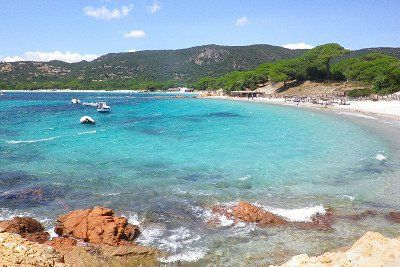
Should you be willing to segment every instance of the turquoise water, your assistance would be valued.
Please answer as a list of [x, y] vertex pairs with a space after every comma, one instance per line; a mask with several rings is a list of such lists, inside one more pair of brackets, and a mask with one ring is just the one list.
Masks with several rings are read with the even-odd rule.
[[[292, 209], [314, 207], [331, 207], [341, 212], [348, 212], [373, 208], [383, 210], [400, 208], [398, 195], [386, 194], [386, 189], [397, 193], [399, 188], [395, 178], [397, 159], [394, 148], [383, 138], [343, 117], [297, 108], [218, 100], [196, 99], [166, 99], [153, 94], [89, 93], [10, 93], [0, 98], [0, 206], [3, 218], [12, 214], [30, 214], [43, 220], [50, 229], [53, 219], [69, 210], [105, 204], [134, 221], [140, 221], [144, 232], [140, 240], [142, 244], [156, 246], [172, 254], [163, 261], [183, 260], [226, 265], [237, 263], [265, 264], [274, 263], [298, 253], [317, 253], [355, 239], [366, 229], [377, 229], [391, 234], [396, 227], [378, 218], [357, 222], [338, 221], [333, 232], [325, 233], [283, 229], [258, 229], [253, 226], [210, 226], [207, 222], [212, 205], [244, 200], [273, 208]], [[105, 100], [113, 108], [110, 114], [100, 114], [93, 108], [69, 104], [73, 96], [87, 102]], [[82, 115], [93, 116], [97, 125], [80, 125], [79, 120]], [[375, 158], [378, 153], [388, 158], [382, 162]]]

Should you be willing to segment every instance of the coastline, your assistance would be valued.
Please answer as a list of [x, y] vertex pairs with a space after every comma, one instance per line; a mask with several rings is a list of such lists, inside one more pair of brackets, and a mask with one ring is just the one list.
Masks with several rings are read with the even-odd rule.
[[[211, 96], [207, 97], [202, 98], [213, 99], [228, 100], [258, 103], [289, 106], [302, 108], [306, 108], [315, 109], [323, 111], [336, 111], [337, 114], [342, 115], [349, 115], [362, 117], [372, 119], [379, 119], [371, 116], [371, 115], [375, 115], [400, 122], [400, 101], [395, 100], [389, 101], [372, 101], [368, 100], [348, 101], [349, 105], [333, 105], [324, 107], [324, 106], [318, 104], [306, 103], [299, 103], [298, 105], [292, 102], [285, 102], [285, 98], [258, 98], [250, 99], [237, 97], [223, 96]], [[346, 114], [346, 112], [355, 112], [352, 114]]]

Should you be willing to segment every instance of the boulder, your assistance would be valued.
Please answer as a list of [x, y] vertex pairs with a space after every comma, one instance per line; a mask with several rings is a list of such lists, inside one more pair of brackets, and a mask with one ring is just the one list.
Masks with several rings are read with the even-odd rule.
[[28, 217], [15, 217], [10, 220], [0, 221], [0, 231], [4, 232], [15, 233], [21, 235], [22, 237], [34, 242], [45, 243], [49, 238], [49, 233], [45, 232], [43, 227], [40, 222], [32, 218]]
[[270, 212], [266, 211], [261, 208], [243, 201], [241, 201], [233, 208], [231, 217], [232, 216], [235, 218], [244, 222], [260, 224], [258, 225], [263, 226], [279, 226], [287, 224], [288, 222], [282, 218]]
[[395, 223], [400, 223], [400, 212], [389, 212], [385, 217], [390, 221], [394, 222]]
[[72, 237], [83, 240], [83, 241], [95, 244], [105, 244], [115, 246], [126, 242], [127, 241], [132, 241], [139, 235], [140, 231], [138, 227], [128, 223], [127, 219], [123, 217], [116, 217], [113, 210], [103, 207], [96, 207], [92, 209], [85, 209], [73, 211], [65, 215], [60, 216], [57, 220], [55, 229], [55, 233], [63, 237]]
[[29, 241], [23, 238], [19, 235], [14, 233], [0, 233], [0, 266], [43, 266], [47, 267], [54, 266], [65, 266], [64, 261], [63, 255], [52, 248], [48, 246], [34, 242]]

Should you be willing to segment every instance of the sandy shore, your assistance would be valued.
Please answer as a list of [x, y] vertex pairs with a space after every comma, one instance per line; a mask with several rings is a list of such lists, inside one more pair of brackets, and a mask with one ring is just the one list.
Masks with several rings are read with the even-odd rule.
[[251, 102], [271, 104], [291, 106], [310, 108], [335, 111], [340, 114], [347, 115], [363, 117], [367, 118], [376, 119], [373, 115], [376, 115], [400, 121], [400, 101], [395, 100], [391, 101], [373, 101], [367, 100], [351, 101], [347, 101], [348, 105], [334, 105], [324, 106], [317, 104], [307, 103], [303, 103], [285, 102], [284, 98], [257, 98], [251, 99], [234, 97], [222, 96], [215, 96], [213, 97], [209, 97], [207, 98], [216, 99], [233, 100]]

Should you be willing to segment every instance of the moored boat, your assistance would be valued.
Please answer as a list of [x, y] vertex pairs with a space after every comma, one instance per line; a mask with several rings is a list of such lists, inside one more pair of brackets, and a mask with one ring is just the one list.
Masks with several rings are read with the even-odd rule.
[[97, 109], [98, 112], [110, 112], [110, 108], [111, 109], [107, 104], [106, 102], [99, 102]]
[[72, 104], [79, 104], [82, 102], [77, 98], [72, 98], [71, 101]]
[[99, 103], [95, 102], [84, 102], [81, 104], [85, 106], [98, 107]]
[[88, 116], [82, 116], [80, 120], [81, 124], [95, 124], [95, 121], [92, 117]]

